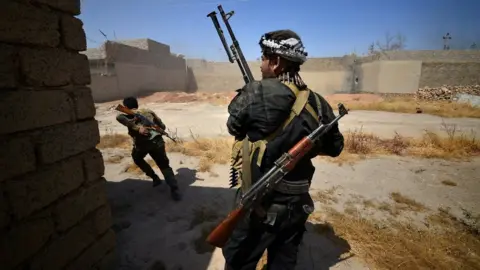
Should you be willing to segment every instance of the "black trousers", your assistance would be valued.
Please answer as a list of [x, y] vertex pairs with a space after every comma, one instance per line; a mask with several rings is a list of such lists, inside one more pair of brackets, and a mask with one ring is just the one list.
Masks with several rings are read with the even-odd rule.
[[261, 218], [254, 212], [250, 215], [244, 218], [238, 225], [222, 250], [226, 261], [226, 270], [255, 270], [256, 266], [266, 249], [268, 254], [267, 263], [267, 270], [294, 270], [297, 262], [297, 255], [305, 230], [305, 226], [309, 213], [303, 212], [303, 203], [298, 202], [293, 204], [272, 204], [267, 211], [266, 217]]
[[167, 184], [173, 189], [177, 189], [178, 187], [173, 170], [170, 166], [168, 157], [167, 156], [165, 148], [165, 144], [162, 139], [155, 141], [150, 141], [144, 142], [134, 145], [132, 152], [132, 158], [135, 164], [148, 176], [152, 178], [156, 176], [155, 172], [149, 164], [145, 160], [146, 154], [150, 155], [157, 165], [162, 173], [164, 177]]

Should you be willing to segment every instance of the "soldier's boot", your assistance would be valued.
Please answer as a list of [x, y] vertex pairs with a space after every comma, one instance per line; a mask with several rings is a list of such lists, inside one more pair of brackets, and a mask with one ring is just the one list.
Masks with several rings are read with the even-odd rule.
[[162, 184], [162, 182], [159, 176], [155, 174], [151, 177], [153, 181], [152, 186], [155, 187]]
[[175, 175], [172, 169], [173, 168], [165, 168], [161, 170], [167, 184], [170, 188], [171, 194], [173, 200], [177, 201], [181, 200], [181, 195], [180, 195], [178, 186], [177, 181], [175, 177]]

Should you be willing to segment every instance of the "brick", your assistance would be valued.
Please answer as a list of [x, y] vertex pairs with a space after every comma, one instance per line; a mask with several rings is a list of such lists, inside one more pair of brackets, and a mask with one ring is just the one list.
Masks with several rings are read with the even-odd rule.
[[0, 100], [2, 100], [2, 109], [0, 112], [0, 121], [2, 124], [2, 128], [0, 131], [0, 135], [21, 131], [29, 130], [54, 125], [71, 121], [75, 119], [74, 101], [68, 92], [58, 90], [48, 91], [22, 91], [0, 91]]
[[91, 184], [68, 197], [58, 203], [55, 208], [54, 214], [57, 230], [64, 231], [74, 225], [85, 216], [102, 205], [108, 204], [105, 189], [105, 180], [103, 180]]
[[40, 131], [36, 139], [38, 152], [37, 157], [41, 163], [49, 164], [80, 153], [84, 151], [95, 147], [99, 142], [99, 135], [98, 124], [96, 120], [87, 121], [57, 126]]
[[0, 62], [3, 65], [0, 65], [0, 88], [17, 88], [18, 70], [18, 58], [17, 53], [14, 46], [4, 44], [0, 44]]
[[24, 79], [23, 83], [24, 83], [28, 86], [37, 86], [58, 87], [67, 85], [71, 83], [71, 72], [77, 65], [75, 62], [75, 54], [56, 48], [44, 48], [40, 49], [36, 48], [22, 48], [19, 53], [20, 57], [20, 65], [21, 73]]
[[17, 137], [15, 138], [8, 138], [0, 139], [0, 172], [0, 181], [17, 176], [21, 175], [28, 172], [35, 170], [36, 166], [36, 162], [35, 151], [34, 146], [30, 139], [26, 137]]
[[51, 47], [56, 47], [60, 42], [60, 38], [58, 18], [55, 13], [40, 9], [28, 4], [24, 4], [12, 1], [2, 1], [0, 12], [0, 41], [9, 43], [35, 45], [39, 45]]
[[6, 181], [5, 188], [7, 196], [12, 206], [13, 214], [18, 220], [26, 217], [35, 211], [44, 207], [52, 203], [60, 197], [79, 187], [84, 181], [81, 159], [77, 157], [53, 165], [41, 170], [29, 174], [17, 179]]
[[53, 223], [50, 219], [38, 217], [36, 219], [28, 221], [27, 222], [14, 227], [3, 235], [0, 235], [0, 264], [3, 269], [12, 269], [39, 251], [47, 242], [54, 233], [54, 227]]
[[76, 118], [79, 119], [83, 119], [92, 118], [96, 115], [96, 110], [93, 98], [91, 89], [87, 87], [83, 88], [78, 88], [71, 92], [71, 95], [75, 105]]
[[74, 85], [87, 85], [91, 84], [90, 64], [87, 56], [83, 54], [75, 54], [73, 59], [72, 70], [72, 77], [71, 79]]
[[102, 153], [97, 149], [95, 149], [85, 153], [84, 158], [84, 169], [86, 176], [86, 180], [87, 182], [92, 181], [94, 181], [98, 179], [104, 175], [105, 168]]
[[10, 215], [9, 210], [7, 205], [7, 201], [4, 196], [3, 192], [0, 192], [0, 231], [9, 225], [10, 221]]
[[60, 21], [62, 40], [64, 46], [69, 49], [77, 51], [85, 51], [87, 48], [86, 36], [83, 27], [83, 23], [81, 20], [71, 16], [63, 15]]
[[96, 240], [98, 236], [103, 234], [108, 230], [111, 223], [110, 218], [110, 212], [108, 206], [104, 206], [90, 215], [77, 226], [73, 228], [64, 235], [53, 241], [44, 251], [40, 253], [33, 259], [29, 269], [32, 270], [55, 269], [62, 269], [79, 254]]
[[79, 15], [81, 12], [81, 1], [79, 0], [32, 0], [35, 2], [39, 3], [44, 4], [54, 9], [55, 9], [69, 13], [73, 15]]
[[94, 265], [101, 262], [104, 257], [114, 250], [115, 246], [115, 236], [114, 232], [110, 229], [99, 239], [91, 246], [86, 250], [75, 260], [65, 269], [70, 270], [75, 270], [94, 269]]

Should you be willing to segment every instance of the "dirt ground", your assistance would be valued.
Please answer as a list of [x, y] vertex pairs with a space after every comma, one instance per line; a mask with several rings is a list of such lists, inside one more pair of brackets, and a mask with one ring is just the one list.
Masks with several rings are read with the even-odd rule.
[[[176, 173], [184, 198], [181, 202], [175, 202], [170, 199], [166, 183], [153, 190], [150, 180], [144, 176], [125, 172], [132, 162], [128, 150], [116, 149], [103, 149], [102, 153], [106, 161], [116, 157], [116, 163], [106, 162], [105, 174], [108, 195], [111, 203], [119, 254], [119, 269], [160, 269], [223, 270], [223, 258], [220, 250], [209, 247], [204, 240], [213, 225], [228, 213], [232, 206], [234, 191], [228, 188], [228, 166], [216, 165], [211, 172], [197, 172], [198, 159], [175, 153], [169, 153], [171, 165]], [[396, 192], [414, 199], [431, 209], [450, 207], [453, 214], [460, 217], [466, 210], [473, 215], [480, 215], [480, 159], [463, 162], [395, 157], [377, 157], [363, 160], [351, 165], [338, 165], [319, 159], [315, 160], [316, 171], [312, 184], [311, 195], [328, 190], [332, 190], [330, 203], [318, 199], [315, 210], [321, 210], [327, 206], [342, 210], [352, 203], [353, 197], [365, 200], [388, 200], [391, 193]], [[141, 100], [142, 104], [154, 110], [170, 128], [177, 129], [179, 136], [188, 137], [191, 132], [203, 137], [227, 135], [225, 125], [227, 114], [225, 105], [213, 105], [201, 100], [179, 103], [165, 102], [173, 99], [178, 101], [178, 96], [171, 97], [162, 92], [155, 100], [150, 96]], [[354, 111], [344, 118], [340, 127], [342, 131], [359, 129], [389, 138], [397, 132], [407, 136], [419, 136], [427, 129], [440, 132], [442, 121], [455, 124], [463, 131], [475, 130], [480, 135], [480, 119], [443, 119], [436, 116], [362, 111]], [[370, 269], [368, 263], [353, 252], [345, 256], [351, 250], [348, 241], [334, 234], [327, 235], [316, 233], [316, 223], [308, 222], [307, 233], [301, 246], [297, 269]], [[116, 113], [111, 109], [115, 103], [97, 104], [97, 117], [102, 135], [111, 132], [126, 133], [126, 129], [114, 120]], [[422, 214], [415, 213], [407, 218], [422, 225]], [[375, 215], [385, 218], [385, 212], [377, 211]], [[455, 186], [442, 184], [446, 181], [455, 182]], [[160, 97], [167, 99], [158, 103]]]

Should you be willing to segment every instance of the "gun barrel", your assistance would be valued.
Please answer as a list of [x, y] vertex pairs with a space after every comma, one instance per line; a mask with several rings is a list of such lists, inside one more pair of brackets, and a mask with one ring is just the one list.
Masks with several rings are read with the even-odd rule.
[[233, 46], [235, 49], [234, 53], [237, 54], [237, 58], [239, 62], [238, 64], [242, 72], [244, 79], [245, 83], [248, 83], [254, 80], [253, 74], [252, 73], [250, 69], [238, 42], [232, 29], [229, 22], [230, 17], [234, 15], [233, 11], [228, 13], [229, 15], [226, 14], [221, 5], [218, 5], [218, 9], [229, 34], [232, 40], [233, 44]]
[[209, 17], [210, 17], [216, 29], [223, 46], [231, 63], [234, 63], [234, 57], [233, 57], [226, 40], [222, 29], [220, 25], [215, 11], [213, 11], [206, 16]]

